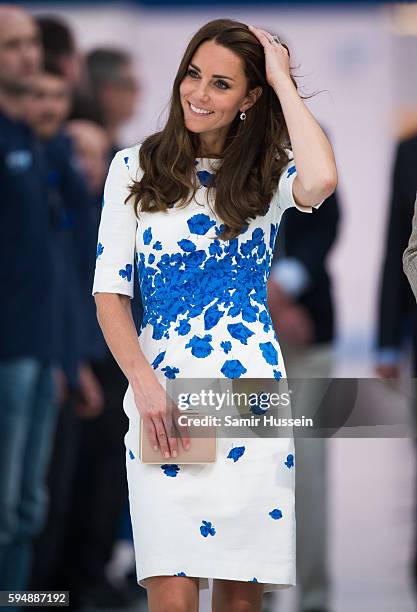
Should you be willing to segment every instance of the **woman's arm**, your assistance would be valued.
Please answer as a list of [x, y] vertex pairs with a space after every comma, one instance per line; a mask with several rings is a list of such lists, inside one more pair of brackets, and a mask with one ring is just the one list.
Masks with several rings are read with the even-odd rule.
[[293, 190], [295, 201], [300, 205], [308, 207], [315, 205], [329, 197], [337, 187], [337, 173], [333, 150], [323, 131], [300, 97], [291, 79], [287, 78], [275, 82], [273, 88], [280, 100], [290, 138], [297, 174], [293, 183]]
[[[134, 286], [136, 239], [138, 220], [131, 200], [126, 203], [132, 178], [129, 169], [134, 167], [137, 159], [137, 149], [125, 149], [116, 154], [111, 163], [105, 185], [102, 211], [99, 229], [95, 271], [92, 292], [96, 302], [98, 320], [108, 346], [129, 382], [132, 388], [137, 409], [142, 417], [144, 426], [149, 439], [154, 448], [159, 446], [165, 457], [170, 448], [177, 451], [176, 438], [167, 436], [172, 432], [172, 412], [175, 408], [166, 396], [164, 388], [157, 379], [153, 369], [146, 359], [141, 350], [132, 316], [130, 299], [134, 294]], [[187, 439], [180, 428], [183, 445]]]
[[417, 198], [416, 200], [412, 226], [412, 230], [408, 245], [403, 255], [403, 268], [414, 294], [417, 300]]
[[297, 174], [293, 182], [292, 188], [295, 200], [300, 206], [311, 207], [323, 201], [333, 193], [337, 185], [337, 171], [333, 151], [329, 142], [323, 131], [300, 97], [290, 77], [289, 57], [286, 49], [283, 45], [275, 43], [271, 34], [261, 29], [249, 26], [251, 31], [263, 45], [265, 53], [266, 75], [268, 83], [274, 90], [280, 101], [290, 138]]
[[[115, 359], [131, 385], [136, 403], [152, 446], [157, 450], [158, 444], [164, 457], [176, 456], [178, 448], [175, 436], [167, 437], [171, 427], [172, 419], [172, 407], [166, 401], [166, 394], [156, 377], [153, 369], [141, 351], [131, 310], [130, 297], [124, 295], [112, 293], [97, 293], [94, 295], [97, 309], [97, 318], [107, 344]], [[190, 440], [185, 436], [181, 436], [185, 449]]]

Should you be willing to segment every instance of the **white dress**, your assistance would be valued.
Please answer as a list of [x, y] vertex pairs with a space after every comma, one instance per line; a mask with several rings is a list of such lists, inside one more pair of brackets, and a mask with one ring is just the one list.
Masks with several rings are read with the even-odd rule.
[[[289, 207], [296, 206], [292, 192], [296, 170], [292, 160], [284, 169], [267, 214], [254, 219], [236, 239], [224, 242], [215, 239], [221, 225], [206, 200], [206, 189], [220, 160], [197, 158], [195, 164], [201, 186], [188, 206], [183, 209], [172, 207], [165, 213], [142, 213], [136, 218], [131, 200], [125, 205], [129, 184], [140, 176], [139, 145], [117, 152], [112, 162], [105, 186], [102, 215], [99, 229], [96, 268], [93, 291], [124, 294], [133, 297], [133, 275], [137, 264], [145, 315], [139, 337], [140, 347], [162, 385], [174, 377], [201, 378], [278, 378], [286, 376], [280, 347], [268, 312], [266, 288], [275, 239], [282, 214]], [[138, 582], [146, 588], [146, 577], [161, 575], [182, 575], [199, 577], [199, 588], [207, 588], [209, 578], [259, 582], [269, 591], [295, 585], [295, 462], [293, 438], [239, 439], [228, 437], [218, 439], [217, 461], [212, 465], [143, 465], [138, 457], [140, 419], [129, 384], [123, 406], [129, 420], [129, 428], [125, 437], [127, 473]]]

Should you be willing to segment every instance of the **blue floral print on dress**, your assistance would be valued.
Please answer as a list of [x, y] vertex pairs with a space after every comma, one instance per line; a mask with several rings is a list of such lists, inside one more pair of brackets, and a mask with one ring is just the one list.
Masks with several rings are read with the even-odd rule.
[[125, 269], [123, 269], [119, 270], [119, 276], [120, 276], [124, 279], [125, 279], [129, 282], [131, 281], [132, 275], [132, 264], [126, 264]]
[[143, 233], [143, 241], [145, 245], [149, 245], [151, 243], [152, 239], [152, 231], [151, 227], [148, 227]]
[[156, 369], [163, 360], [165, 356], [166, 352], [167, 351], [162, 351], [164, 352], [160, 352], [151, 363], [153, 369]]
[[296, 168], [295, 165], [294, 165], [289, 168], [288, 167], [287, 174], [287, 178], [288, 178], [293, 174], [296, 172]]
[[218, 305], [214, 304], [205, 311], [204, 317], [205, 329], [208, 330], [216, 326], [221, 317], [224, 315], [224, 311], [219, 310]]
[[229, 360], [224, 363], [220, 371], [225, 377], [230, 378], [239, 378], [248, 371], [242, 364], [240, 360], [234, 359], [236, 360]]
[[205, 538], [209, 535], [213, 536], [217, 533], [211, 522], [203, 520], [202, 521], [202, 526], [200, 526], [200, 532]]
[[201, 184], [205, 187], [209, 187], [214, 185], [215, 175], [205, 170], [202, 170], [197, 172], [197, 176]]
[[183, 251], [188, 252], [192, 252], [196, 250], [196, 245], [191, 240], [185, 239], [183, 239], [177, 242], [177, 243]]
[[208, 215], [202, 213], [198, 213], [200, 214], [193, 215], [187, 222], [190, 232], [199, 235], [205, 235], [212, 226], [216, 225], [216, 221], [212, 220]]
[[226, 354], [229, 353], [232, 348], [232, 345], [230, 341], [222, 341], [220, 344], [221, 348], [223, 349]]
[[285, 462], [284, 462], [287, 467], [290, 468], [294, 467], [294, 455], [292, 454], [288, 454]]
[[248, 327], [241, 323], [236, 324], [228, 324], [227, 327], [228, 331], [232, 337], [240, 341], [242, 344], [247, 345], [248, 338], [255, 334]]
[[97, 259], [101, 256], [104, 251], [104, 247], [100, 241], [97, 246], [96, 256], [96, 260]]
[[262, 354], [266, 362], [271, 365], [277, 365], [278, 363], [278, 355], [277, 351], [271, 342], [267, 342], [263, 343], [259, 343], [259, 347], [261, 348]]
[[185, 346], [185, 348], [191, 348], [191, 352], [193, 356], [200, 358], [205, 358], [214, 350], [212, 345], [209, 343], [212, 341], [212, 337], [210, 334], [206, 334], [203, 338], [194, 335]]
[[180, 471], [180, 467], [176, 464], [164, 464], [160, 466], [166, 476], [172, 477], [176, 477], [179, 471]]
[[235, 464], [241, 456], [242, 457], [245, 451], [245, 446], [241, 446], [239, 447], [235, 447], [230, 450], [226, 458], [230, 458], [234, 460], [233, 461]]

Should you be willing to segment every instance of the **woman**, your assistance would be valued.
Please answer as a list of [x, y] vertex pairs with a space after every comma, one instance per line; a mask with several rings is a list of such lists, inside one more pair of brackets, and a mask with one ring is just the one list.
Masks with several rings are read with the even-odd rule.
[[[94, 288], [99, 321], [108, 345], [130, 383], [123, 404], [130, 423], [125, 439], [130, 502], [135, 544], [138, 582], [147, 588], [150, 611], [198, 609], [199, 588], [208, 587], [208, 577], [213, 578], [213, 611], [261, 610], [262, 592], [295, 585], [294, 464], [293, 439], [243, 440], [220, 438], [215, 464], [170, 466], [144, 464], [138, 459], [139, 415], [151, 442], [165, 457], [176, 456], [177, 442], [166, 433], [170, 415], [165, 405], [164, 382], [174, 377], [263, 378], [285, 377], [285, 369], [267, 307], [266, 285], [273, 248], [281, 214], [291, 205], [309, 213], [335, 190], [337, 177], [332, 147], [300, 98], [290, 73], [288, 49], [266, 31], [230, 20], [215, 20], [202, 27], [189, 42], [175, 79], [169, 117], [165, 128], [140, 145], [117, 153], [112, 163], [105, 188]], [[135, 249], [144, 307], [144, 319], [138, 343], [128, 302], [132, 295]], [[183, 436], [184, 447], [191, 441]]]

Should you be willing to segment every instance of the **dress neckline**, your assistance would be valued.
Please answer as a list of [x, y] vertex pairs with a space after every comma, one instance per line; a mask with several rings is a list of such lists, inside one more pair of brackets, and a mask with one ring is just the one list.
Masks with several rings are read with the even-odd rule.
[[197, 170], [206, 169], [206, 170], [213, 169], [217, 169], [220, 165], [222, 161], [222, 158], [197, 157], [196, 159], [195, 157], [195, 165], [197, 169]]

